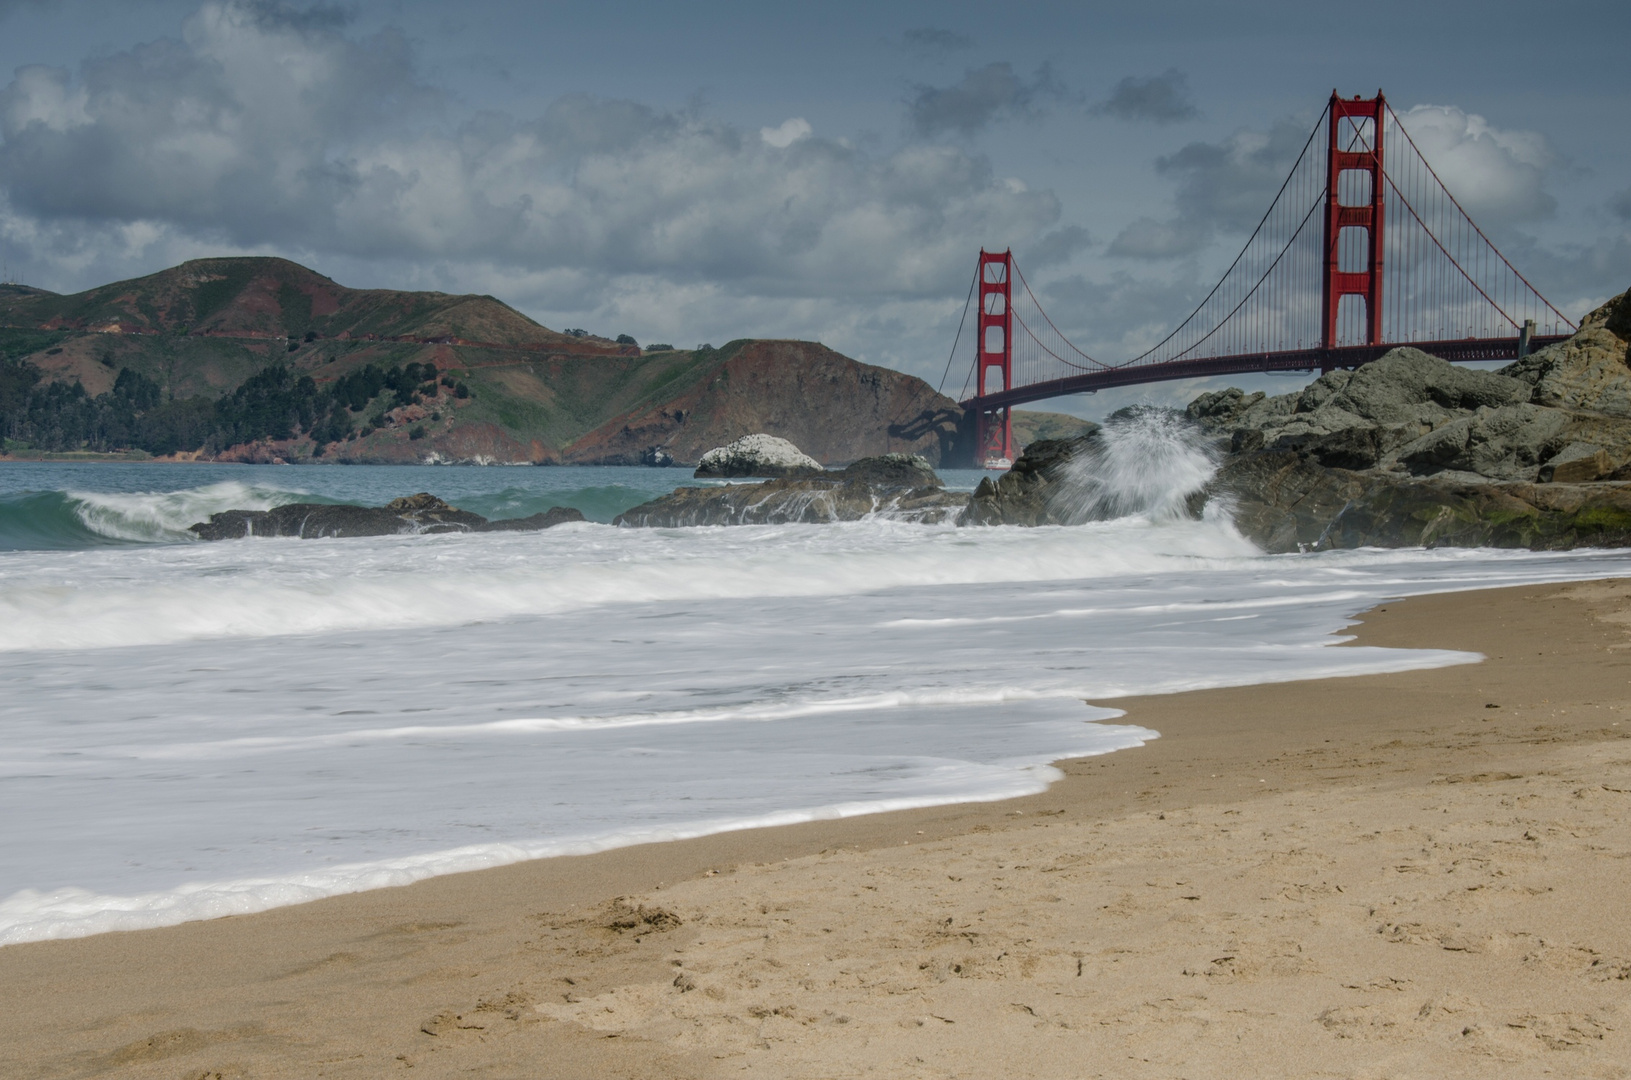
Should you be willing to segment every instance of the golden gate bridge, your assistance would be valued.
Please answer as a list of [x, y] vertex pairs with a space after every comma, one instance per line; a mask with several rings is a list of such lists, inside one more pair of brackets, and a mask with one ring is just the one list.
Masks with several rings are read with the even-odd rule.
[[[1577, 329], [1497, 249], [1445, 186], [1380, 91], [1372, 98], [1333, 96], [1273, 201], [1226, 272], [1193, 311], [1161, 340], [1128, 360], [1103, 363], [1073, 345], [1049, 318], [1026, 281], [1011, 250], [981, 252], [951, 359], [954, 363], [966, 338], [973, 351], [961, 406], [975, 416], [976, 462], [1003, 468], [1015, 457], [1010, 418], [1012, 406], [1052, 397], [1159, 381], [1218, 375], [1358, 367], [1398, 345], [1411, 345], [1451, 361], [1510, 360], [1563, 338]], [[973, 333], [967, 337], [969, 307], [977, 304]]]

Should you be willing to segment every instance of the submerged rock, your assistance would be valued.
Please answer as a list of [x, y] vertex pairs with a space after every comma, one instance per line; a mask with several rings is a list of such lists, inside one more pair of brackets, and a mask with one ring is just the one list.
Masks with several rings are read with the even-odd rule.
[[694, 474], [695, 478], [768, 478], [818, 475], [824, 471], [820, 463], [807, 455], [786, 439], [760, 433], [744, 436], [725, 446], [712, 449], [703, 455]]
[[914, 455], [890, 454], [860, 460], [841, 471], [811, 476], [775, 478], [759, 484], [735, 484], [717, 487], [683, 487], [616, 517], [614, 525], [637, 527], [677, 527], [711, 525], [741, 525], [854, 521], [877, 516], [924, 523], [938, 523], [952, 519], [967, 505], [968, 495], [943, 491], [943, 483], [925, 459]]
[[394, 500], [383, 507], [294, 503], [267, 510], [231, 510], [213, 514], [208, 521], [192, 525], [189, 530], [203, 540], [221, 540], [251, 537], [359, 537], [423, 533], [535, 531], [572, 521], [583, 521], [583, 515], [575, 509], [558, 506], [526, 518], [491, 521], [474, 513], [457, 509], [427, 492]]

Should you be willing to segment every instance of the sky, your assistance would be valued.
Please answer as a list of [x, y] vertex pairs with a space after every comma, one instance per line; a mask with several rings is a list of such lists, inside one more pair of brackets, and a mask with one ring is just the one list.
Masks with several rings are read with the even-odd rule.
[[[1551, 301], [1573, 318], [1631, 285], [1630, 4], [1476, 4], [1260, 2], [771, 4], [361, 0], [340, 4], [234, 0], [0, 0], [0, 272], [9, 279], [67, 293], [212, 255], [275, 254], [296, 260], [350, 286], [493, 294], [549, 326], [686, 346], [743, 337], [813, 338], [856, 358], [942, 382], [979, 248], [1010, 248], [1060, 330], [1098, 359], [1125, 360], [1182, 319], [1239, 249], [1330, 95], [1385, 92], [1429, 158], [1481, 227]], [[1136, 400], [1175, 404], [1224, 382], [1283, 393], [1295, 379], [1239, 377], [1110, 391], [1037, 405], [1094, 417]]]

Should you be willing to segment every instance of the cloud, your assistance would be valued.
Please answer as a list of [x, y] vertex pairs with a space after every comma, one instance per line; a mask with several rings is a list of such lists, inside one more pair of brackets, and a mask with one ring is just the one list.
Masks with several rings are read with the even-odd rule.
[[1610, 209], [1615, 215], [1623, 220], [1631, 221], [1631, 189], [1627, 189], [1613, 197], [1610, 201]]
[[1109, 246], [1110, 255], [1142, 259], [1163, 259], [1190, 255], [1204, 248], [1219, 232], [1232, 233], [1251, 230], [1268, 209], [1308, 139], [1313, 121], [1290, 117], [1273, 125], [1267, 132], [1242, 130], [1217, 143], [1193, 142], [1155, 161], [1156, 172], [1177, 182], [1174, 216], [1162, 222], [1145, 216], [1127, 225]]
[[[1110, 244], [1109, 254], [1130, 258], [1157, 259], [1180, 257], [1200, 251], [1219, 234], [1236, 234], [1253, 229], [1270, 206], [1308, 138], [1314, 119], [1294, 116], [1277, 122], [1266, 131], [1241, 130], [1218, 142], [1194, 141], [1155, 161], [1156, 173], [1175, 181], [1174, 214], [1163, 221], [1144, 217], [1128, 225]], [[1551, 216], [1556, 202], [1543, 186], [1554, 158], [1543, 136], [1536, 133], [1495, 128], [1479, 116], [1446, 106], [1417, 106], [1399, 114], [1404, 126], [1445, 184], [1483, 229], [1496, 232]], [[1390, 170], [1408, 190], [1408, 150], [1404, 140], [1395, 135], [1387, 153]]]
[[1111, 242], [1107, 252], [1113, 256], [1142, 259], [1163, 259], [1191, 254], [1208, 242], [1210, 231], [1193, 223], [1181, 221], [1163, 222], [1142, 216], [1126, 226]]
[[25, 67], [0, 93], [0, 234], [70, 265], [80, 251], [144, 244], [147, 251], [270, 250], [341, 263], [460, 264], [594, 290], [682, 288], [702, 279], [729, 295], [781, 298], [937, 297], [960, 288], [964, 265], [982, 240], [1028, 243], [1054, 227], [1061, 211], [1055, 195], [996, 177], [986, 159], [953, 146], [919, 143], [879, 156], [815, 135], [801, 118], [759, 132], [634, 102], [579, 95], [560, 97], [536, 118], [481, 114], [450, 121], [448, 100], [420, 77], [408, 43], [392, 32], [354, 37], [335, 11], [211, 0], [186, 20], [180, 40], [161, 40], [86, 61], [78, 71]]
[[775, 128], [765, 127], [760, 129], [760, 137], [767, 145], [780, 149], [784, 149], [796, 142], [812, 134], [813, 128], [804, 118], [790, 118]]
[[921, 85], [908, 105], [910, 127], [920, 136], [933, 137], [954, 133], [969, 136], [999, 119], [1035, 115], [1037, 101], [1064, 96], [1064, 91], [1045, 66], [1039, 70], [1035, 78], [1028, 82], [1017, 75], [1009, 63], [999, 62], [968, 72], [958, 83], [942, 88]]
[[1054, 230], [1027, 247], [1024, 260], [1025, 264], [1038, 268], [1066, 263], [1078, 252], [1087, 248], [1092, 242], [1088, 232], [1080, 226], [1071, 225]]
[[1175, 68], [1161, 74], [1145, 78], [1129, 76], [1117, 83], [1109, 98], [1093, 107], [1093, 112], [1128, 121], [1147, 121], [1157, 123], [1172, 123], [1196, 118], [1199, 113], [1191, 98], [1186, 75]]
[[931, 27], [907, 29], [902, 35], [900, 46], [908, 51], [928, 56], [938, 56], [971, 48], [974, 44], [973, 39], [952, 31]]
[[[1551, 217], [1556, 211], [1556, 199], [1544, 189], [1548, 171], [1556, 160], [1544, 136], [1536, 132], [1496, 128], [1481, 117], [1452, 106], [1418, 105], [1399, 114], [1406, 131], [1445, 185], [1477, 223], [1487, 229], [1533, 222]], [[1389, 155], [1391, 161], [1401, 161], [1401, 148], [1394, 148]]]

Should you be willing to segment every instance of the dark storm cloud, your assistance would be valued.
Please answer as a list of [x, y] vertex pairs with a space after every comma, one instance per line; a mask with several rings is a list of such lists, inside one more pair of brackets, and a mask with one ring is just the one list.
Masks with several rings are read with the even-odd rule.
[[908, 104], [910, 126], [919, 136], [934, 137], [949, 134], [971, 135], [999, 119], [1033, 114], [1040, 100], [1065, 97], [1065, 92], [1046, 67], [1040, 69], [1034, 79], [1028, 81], [1017, 75], [1010, 63], [998, 62], [967, 72], [959, 82], [947, 87], [918, 86], [915, 97]]
[[907, 29], [902, 35], [901, 46], [909, 51], [928, 56], [942, 55], [969, 49], [974, 45], [973, 39], [952, 31], [931, 27]]
[[1610, 203], [1610, 209], [1617, 216], [1623, 220], [1631, 221], [1631, 188], [1615, 196]]
[[398, 34], [350, 37], [338, 10], [214, 0], [186, 21], [183, 34], [85, 62], [77, 74], [41, 66], [23, 68], [0, 93], [0, 205], [24, 219], [13, 232], [50, 224], [60, 235], [115, 226], [249, 248], [266, 245], [373, 260], [474, 259], [525, 271], [642, 277], [690, 288], [700, 279], [762, 296], [937, 295], [960, 272], [971, 237], [1034, 238], [1057, 222], [1057, 198], [996, 177], [985, 158], [951, 146], [916, 144], [879, 157], [818, 135], [800, 118], [761, 132], [631, 102], [580, 95], [563, 96], [532, 120], [490, 113], [439, 125], [448, 103], [418, 75], [411, 49]]
[[1191, 98], [1186, 75], [1176, 69], [1170, 69], [1162, 74], [1145, 78], [1129, 76], [1117, 83], [1109, 98], [1093, 107], [1094, 112], [1127, 121], [1147, 121], [1157, 123], [1171, 123], [1197, 118], [1199, 113]]

